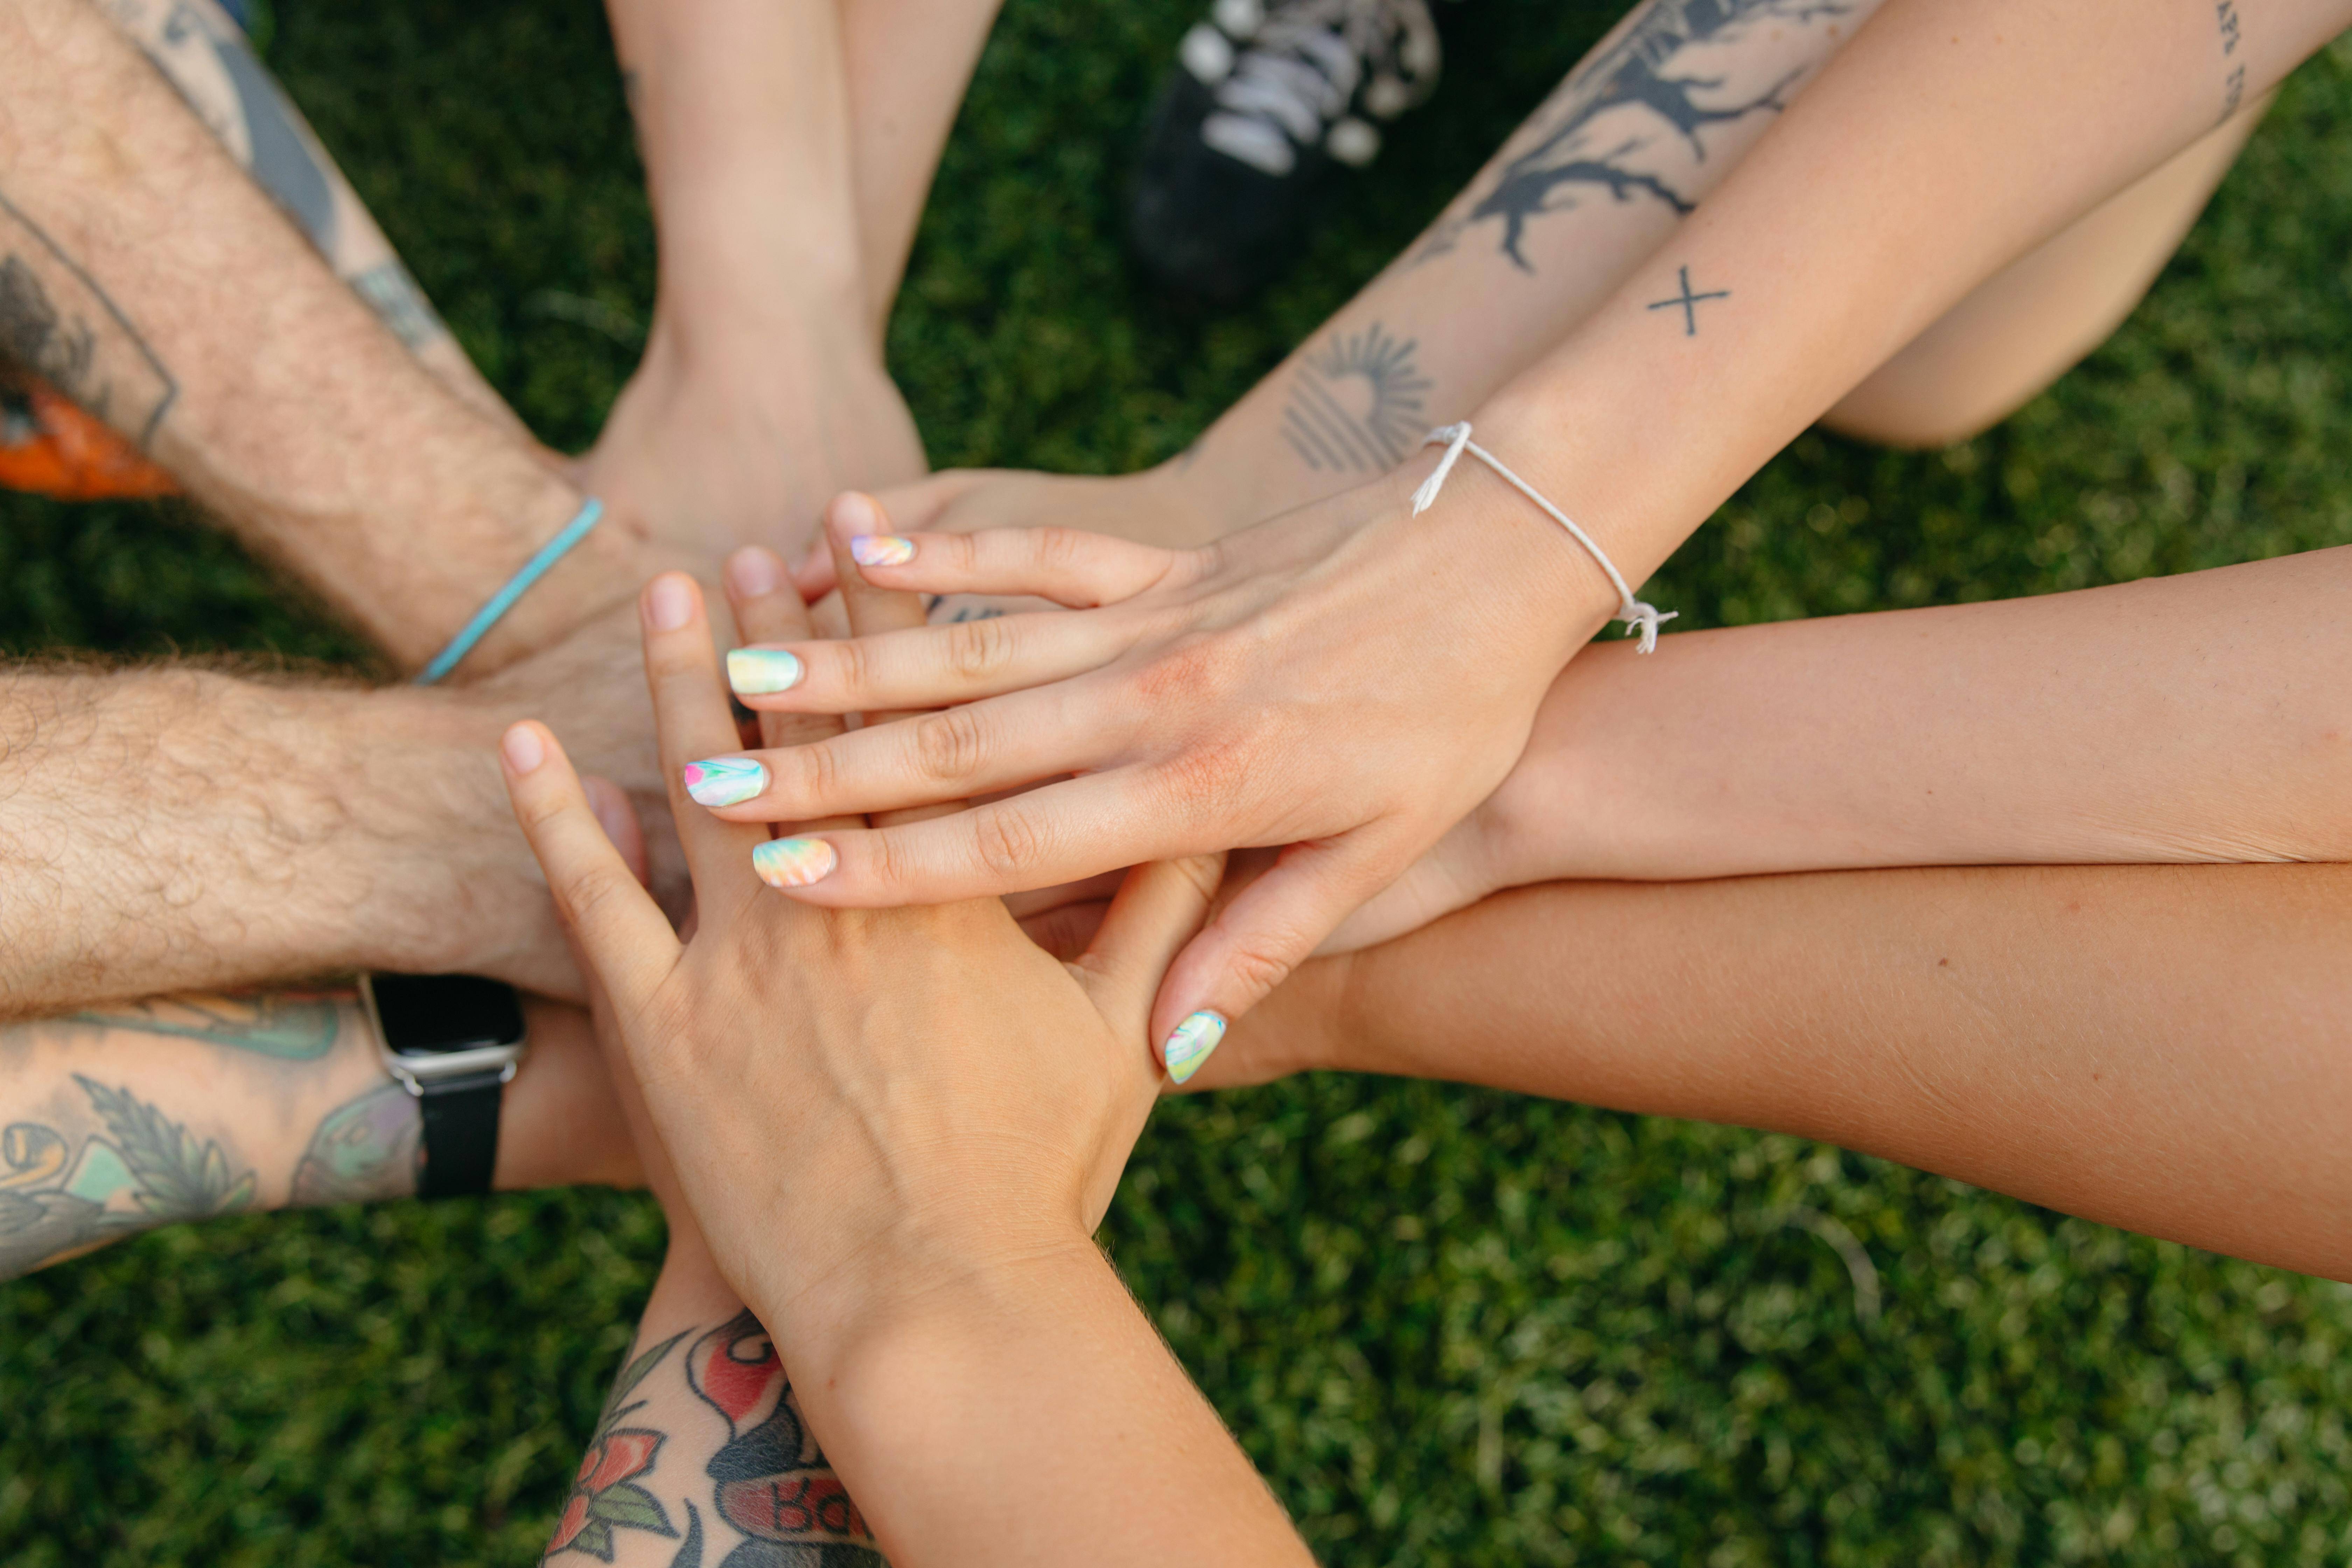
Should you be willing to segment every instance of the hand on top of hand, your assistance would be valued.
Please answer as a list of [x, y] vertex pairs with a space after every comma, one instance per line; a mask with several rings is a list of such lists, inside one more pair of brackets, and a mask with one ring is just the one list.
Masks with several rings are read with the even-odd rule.
[[813, 712], [969, 704], [790, 751], [757, 753], [761, 773], [717, 809], [727, 821], [755, 822], [894, 808], [1073, 778], [920, 824], [823, 831], [824, 856], [789, 891], [803, 902], [865, 908], [959, 899], [1073, 880], [1129, 864], [1231, 847], [1280, 847], [1279, 863], [1225, 907], [1172, 968], [1154, 1012], [1162, 1037], [1202, 1011], [1235, 1017], [1488, 795], [1518, 759], [1541, 698], [1562, 665], [1607, 618], [1615, 597], [1593, 564], [1547, 521], [1483, 471], [1460, 469], [1435, 510], [1412, 517], [1407, 500], [1428, 461], [1197, 550], [1172, 552], [1060, 529], [900, 537], [859, 497], [836, 505], [834, 521], [878, 584], [929, 593], [1031, 594], [1074, 608], [796, 645], [767, 658], [738, 659], [737, 693], [753, 709]]
[[[851, 1328], [845, 1316], [955, 1273], [1017, 1267], [1023, 1256], [1087, 1246], [1161, 1079], [1144, 1026], [1161, 969], [1200, 921], [1214, 882], [1213, 862], [1153, 865], [1132, 873], [1087, 957], [1065, 966], [1034, 946], [994, 898], [882, 912], [828, 910], [777, 897], [764, 886], [810, 864], [814, 840], [786, 839], [691, 808], [680, 782], [689, 763], [730, 750], [736, 734], [698, 588], [676, 574], [656, 579], [642, 599], [647, 677], [697, 899], [694, 934], [683, 943], [611, 847], [553, 734], [535, 722], [510, 731], [503, 753], [517, 812], [598, 986], [681, 1187], [725, 1273], [778, 1334], [812, 1347]], [[878, 595], [908, 625], [920, 612], [905, 595]]]

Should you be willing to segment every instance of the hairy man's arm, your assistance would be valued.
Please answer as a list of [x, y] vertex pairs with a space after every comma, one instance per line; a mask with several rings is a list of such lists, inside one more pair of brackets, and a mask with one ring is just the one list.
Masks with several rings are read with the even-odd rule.
[[[190, 995], [0, 1027], [0, 1281], [154, 1226], [243, 1212], [414, 1196], [421, 1167], [419, 1103], [386, 1072], [356, 999], [338, 992], [248, 996]], [[634, 1184], [638, 1164], [583, 1013], [539, 1002], [527, 1012], [531, 1047], [506, 1090], [493, 1185], [501, 1191], [575, 1183]]]
[[[539, 451], [466, 405], [434, 379], [334, 274], [142, 56], [97, 10], [76, 0], [23, 0], [0, 11], [0, 356], [35, 372], [138, 444], [253, 547], [289, 567], [409, 668], [435, 654], [475, 609], [577, 510], [582, 499]], [[626, 599], [648, 573], [634, 519], [616, 516], [599, 529], [506, 618], [464, 668], [478, 674], [551, 642], [600, 609]]]
[[113, 672], [22, 671], [0, 676], [0, 1018], [188, 989], [221, 990], [368, 968], [487, 973], [541, 988], [568, 989], [573, 976], [535, 866], [506, 812], [492, 755], [498, 713], [461, 695], [269, 684], [184, 668]]

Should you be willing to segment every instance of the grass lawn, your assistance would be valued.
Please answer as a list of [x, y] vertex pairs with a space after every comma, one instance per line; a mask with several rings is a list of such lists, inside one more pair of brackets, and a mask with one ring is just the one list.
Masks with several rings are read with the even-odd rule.
[[[2347, 1422], [2352, 1297], [2342, 1289], [2137, 1238], [1821, 1145], [1430, 1086], [1328, 1079], [1169, 1107], [1144, 1142], [1108, 1232], [1119, 1265], [1328, 1563], [2335, 1563], [2352, 1552]], [[163, 1232], [0, 1289], [0, 1561], [9, 1564], [520, 1564], [538, 1552], [658, 1259], [662, 1230], [649, 1199], [591, 1193], [251, 1218]], [[2095, 358], [1996, 432], [1946, 454], [1904, 457], [1809, 435], [1735, 499], [1656, 584], [1688, 626], [2042, 592], [2352, 542], [2352, 408], [2340, 367], [2352, 335], [2352, 48], [2305, 68], [2146, 306]], [[1121, 470], [1177, 451], [1413, 233], [1615, 13], [1595, 0], [1481, 0], [1454, 15], [1448, 81], [1289, 282], [1250, 310], [1208, 319], [1173, 315], [1136, 286], [1118, 253], [1118, 205], [1140, 109], [1197, 0], [1012, 0], [958, 130], [892, 333], [893, 361], [937, 462]], [[487, 373], [551, 440], [584, 445], [631, 365], [633, 348], [550, 305], [563, 293], [645, 317], [655, 248], [602, 18], [589, 0], [407, 0], [377, 8], [279, 0], [267, 53]], [[171, 509], [58, 506], [0, 497], [0, 647], [353, 658], [355, 643]], [[1880, 1291], [1873, 1304], [1806, 1216], [1832, 1216], [1869, 1250]]]

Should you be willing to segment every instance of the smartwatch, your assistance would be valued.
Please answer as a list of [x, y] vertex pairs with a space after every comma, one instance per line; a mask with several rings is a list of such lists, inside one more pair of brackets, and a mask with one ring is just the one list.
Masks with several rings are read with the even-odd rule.
[[512, 986], [476, 976], [367, 974], [361, 976], [361, 994], [386, 1068], [420, 1103], [422, 1164], [416, 1195], [427, 1198], [477, 1195], [489, 1193], [495, 1165], [503, 1085], [512, 1078], [527, 1047], [520, 998]]

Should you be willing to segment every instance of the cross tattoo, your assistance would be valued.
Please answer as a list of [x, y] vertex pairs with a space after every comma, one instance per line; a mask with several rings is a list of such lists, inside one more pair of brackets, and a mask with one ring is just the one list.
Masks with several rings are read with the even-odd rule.
[[1679, 296], [1654, 302], [1646, 306], [1649, 310], [1677, 307], [1682, 308], [1685, 314], [1685, 336], [1696, 336], [1696, 304], [1702, 301], [1729, 298], [1729, 291], [1725, 290], [1694, 293], [1691, 289], [1687, 266], [1679, 268], [1681, 292]]

